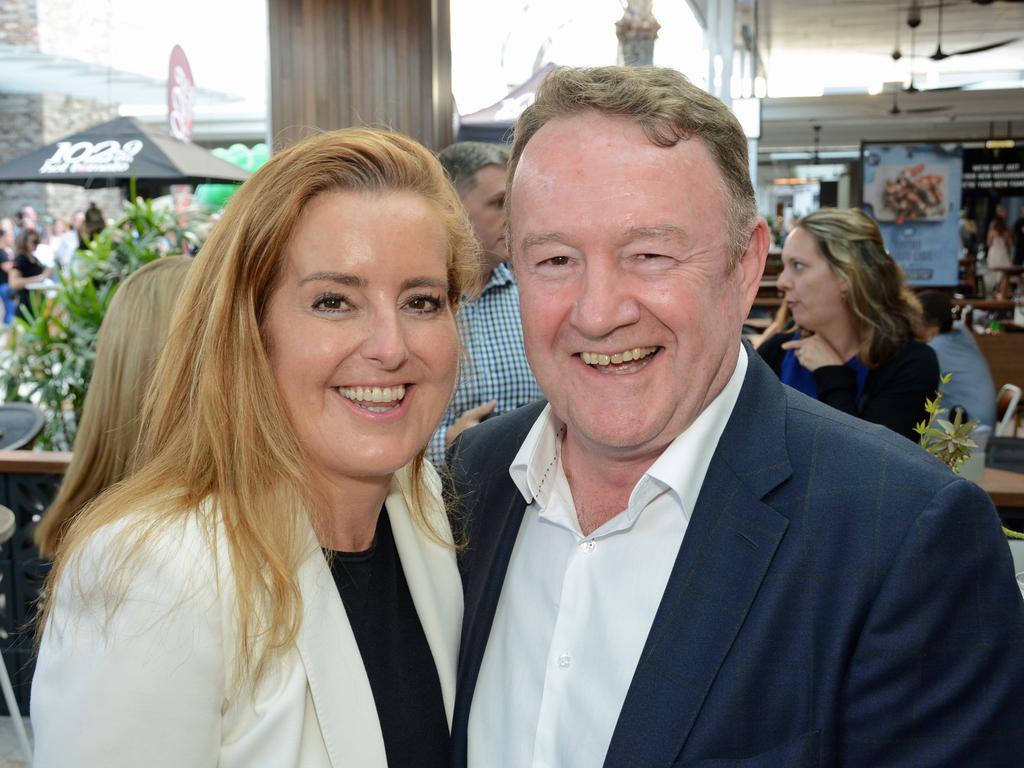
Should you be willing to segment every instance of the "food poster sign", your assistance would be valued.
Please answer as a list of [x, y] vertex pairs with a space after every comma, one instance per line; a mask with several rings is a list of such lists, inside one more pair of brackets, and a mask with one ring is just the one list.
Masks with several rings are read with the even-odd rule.
[[910, 283], [919, 286], [949, 286], [957, 284], [960, 251], [959, 222], [962, 174], [962, 146], [954, 144], [865, 144], [862, 149], [863, 171], [863, 207], [878, 223], [889, 251], [905, 272]]

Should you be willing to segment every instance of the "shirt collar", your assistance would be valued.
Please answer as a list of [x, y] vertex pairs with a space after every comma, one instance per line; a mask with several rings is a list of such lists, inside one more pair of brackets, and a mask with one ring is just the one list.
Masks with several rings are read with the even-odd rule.
[[[667, 491], [674, 495], [686, 519], [690, 518], [715, 449], [736, 404], [748, 366], [745, 349], [740, 345], [734, 370], [722, 391], [708, 404], [695, 421], [666, 448], [633, 489], [623, 524], [628, 527], [653, 499]], [[561, 442], [565, 427], [547, 405], [535, 422], [509, 468], [510, 477], [528, 504], [536, 501], [544, 508], [552, 494], [558, 492], [555, 476], [561, 474], [560, 465]]]
[[514, 282], [514, 276], [509, 262], [500, 262], [492, 271], [490, 277], [480, 293], [484, 293], [493, 288], [503, 286]]

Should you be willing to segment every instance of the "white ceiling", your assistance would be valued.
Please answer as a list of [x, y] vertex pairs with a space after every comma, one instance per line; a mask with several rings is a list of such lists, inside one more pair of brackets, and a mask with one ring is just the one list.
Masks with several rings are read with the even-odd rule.
[[[813, 147], [814, 125], [820, 125], [820, 145], [823, 150], [857, 147], [861, 140], [980, 139], [1013, 134], [1024, 138], [1024, 2], [996, 1], [982, 6], [972, 0], [947, 0], [943, 4], [942, 50], [948, 53], [1013, 38], [1016, 42], [985, 53], [955, 55], [937, 63], [927, 57], [937, 48], [938, 2], [919, 2], [921, 24], [915, 30], [914, 52], [918, 55], [911, 60], [910, 28], [906, 24], [911, 3], [878, 0], [758, 0], [758, 50], [771, 84], [774, 70], [792, 77], [793, 66], [813, 74], [836, 60], [855, 70], [859, 67], [864, 75], [861, 88], [886, 82], [885, 92], [872, 96], [849, 86], [825, 89], [825, 96], [819, 98], [769, 98], [763, 104], [761, 153]], [[921, 88], [966, 83], [971, 90], [897, 94], [899, 114], [890, 114], [893, 105], [891, 91], [909, 83], [912, 72], [915, 85]], [[893, 61], [891, 54], [899, 41], [900, 61]], [[839, 73], [853, 82], [860, 71]], [[999, 90], [976, 90], [1017, 85]]]

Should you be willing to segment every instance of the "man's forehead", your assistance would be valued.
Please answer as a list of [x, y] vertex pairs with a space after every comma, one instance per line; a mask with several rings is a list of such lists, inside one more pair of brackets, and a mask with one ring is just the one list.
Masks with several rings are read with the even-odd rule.
[[[640, 166], [646, 166], [652, 170], [677, 173], [685, 183], [685, 174], [699, 171], [712, 176], [715, 182], [721, 181], [721, 173], [703, 142], [698, 138], [684, 139], [667, 148], [651, 141], [640, 124], [631, 119], [594, 113], [557, 117], [542, 126], [526, 145], [517, 165], [511, 187], [514, 197], [517, 187], [527, 184], [533, 194], [538, 191], [535, 186], [550, 189], [557, 184], [594, 182], [600, 184], [610, 177], [625, 175]], [[634, 178], [633, 183], [643, 183], [644, 177]]]

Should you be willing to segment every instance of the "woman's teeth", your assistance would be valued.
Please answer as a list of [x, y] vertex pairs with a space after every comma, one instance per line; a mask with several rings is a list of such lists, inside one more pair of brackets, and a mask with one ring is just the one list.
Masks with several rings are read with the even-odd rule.
[[610, 355], [596, 353], [586, 352], [581, 353], [581, 357], [584, 363], [594, 366], [607, 366], [611, 364], [620, 364], [640, 360], [649, 356], [657, 351], [658, 347], [638, 347]]
[[393, 387], [339, 387], [338, 392], [344, 397], [356, 403], [361, 407], [374, 412], [385, 412], [399, 407], [406, 391], [405, 386], [400, 385]]

